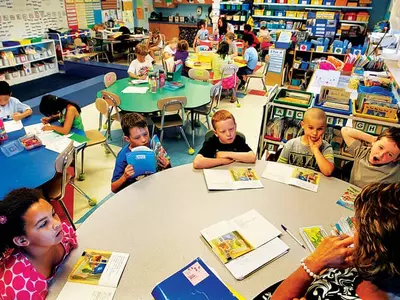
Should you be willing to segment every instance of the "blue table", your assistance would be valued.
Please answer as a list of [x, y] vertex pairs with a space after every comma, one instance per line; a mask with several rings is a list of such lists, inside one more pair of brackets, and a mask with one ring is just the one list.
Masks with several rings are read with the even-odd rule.
[[[23, 187], [30, 188], [35, 188], [45, 183], [53, 178], [55, 174], [55, 163], [58, 153], [48, 150], [44, 146], [28, 151], [26, 150], [11, 157], [6, 157], [0, 150], [0, 166], [1, 170], [0, 199], [3, 199], [7, 193], [14, 189]], [[40, 123], [40, 119], [44, 116], [40, 115], [31, 115], [31, 116], [22, 120], [24, 126]], [[25, 135], [25, 129], [8, 133], [9, 141], [15, 140]], [[78, 131], [74, 133], [83, 134]]]

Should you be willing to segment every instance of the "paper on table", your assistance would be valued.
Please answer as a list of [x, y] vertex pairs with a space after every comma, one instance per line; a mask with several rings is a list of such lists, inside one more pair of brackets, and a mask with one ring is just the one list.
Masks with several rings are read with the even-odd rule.
[[134, 85], [144, 84], [148, 83], [148, 80], [142, 80], [139, 79], [135, 80], [131, 80], [131, 83]]
[[46, 147], [47, 149], [55, 152], [60, 153], [65, 150], [70, 143], [71, 141], [70, 139], [64, 136], [61, 136], [61, 137], [54, 141], [46, 145]]
[[8, 133], [20, 130], [23, 128], [23, 125], [20, 119], [19, 121], [12, 120], [8, 121], [5, 121], [4, 123], [5, 131]]
[[112, 300], [114, 296], [116, 288], [100, 286], [86, 284], [82, 284], [67, 282], [58, 296], [56, 300], [68, 300], [72, 299], [77, 300]]
[[42, 127], [45, 125], [41, 123], [39, 123], [31, 125], [27, 126], [24, 127], [24, 128], [27, 135], [33, 134], [38, 135], [43, 134], [44, 132], [42, 129]]
[[262, 177], [268, 179], [276, 181], [287, 184], [287, 180], [291, 175], [293, 171], [293, 167], [289, 165], [278, 163], [267, 163], [267, 166], [264, 171], [262, 175]]
[[130, 86], [126, 87], [123, 91], [122, 89], [122, 93], [132, 93], [141, 94], [145, 94], [149, 88], [147, 87], [135, 87]]

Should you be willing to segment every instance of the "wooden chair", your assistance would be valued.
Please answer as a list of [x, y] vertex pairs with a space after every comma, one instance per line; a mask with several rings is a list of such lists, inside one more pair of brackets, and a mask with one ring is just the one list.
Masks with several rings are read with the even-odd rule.
[[190, 69], [188, 74], [191, 79], [202, 81], [208, 81], [210, 78], [210, 74], [207, 70], [199, 69]]
[[163, 140], [164, 128], [179, 127], [181, 133], [188, 147], [188, 153], [193, 155], [194, 151], [190, 144], [183, 129], [183, 125], [185, 120], [185, 116], [184, 107], [187, 102], [187, 98], [184, 96], [177, 96], [175, 97], [165, 98], [158, 100], [157, 105], [158, 108], [161, 112], [161, 116], [151, 117], [153, 125], [152, 131], [154, 135], [155, 127], [161, 131], [160, 138], [160, 143]]
[[[112, 140], [111, 135], [111, 126], [114, 121], [122, 122], [121, 121], [121, 112], [119, 108], [121, 101], [119, 96], [111, 92], [106, 91], [102, 90], [104, 91], [101, 91], [102, 97], [106, 102], [108, 106], [107, 121], [107, 129], [106, 136], [111, 140]], [[101, 126], [100, 124], [99, 129], [99, 131]], [[112, 112], [115, 111], [114, 113]]]
[[71, 141], [64, 151], [61, 152], [56, 159], [55, 164], [56, 174], [54, 178], [50, 181], [44, 185], [42, 187], [45, 196], [50, 200], [59, 202], [68, 220], [75, 230], [76, 229], [70, 214], [67, 209], [63, 200], [65, 195], [65, 190], [68, 183], [83, 196], [87, 199], [90, 206], [94, 206], [97, 204], [97, 200], [94, 198], [90, 198], [84, 191], [74, 184], [73, 179], [75, 178], [68, 173], [68, 169], [72, 163], [74, 159], [75, 155], [75, 149], [73, 145], [73, 141]]
[[106, 74], [105, 74], [103, 79], [105, 87], [107, 88], [114, 84], [116, 82], [117, 78], [117, 76], [115, 72], [110, 72]]
[[90, 52], [95, 53], [97, 53], [97, 56], [98, 60], [104, 60], [108, 63], [110, 63], [109, 59], [105, 50], [104, 49], [104, 44], [103, 40], [97, 39], [87, 38], [87, 42], [86, 42]]
[[246, 85], [245, 89], [245, 93], [247, 93], [247, 91], [250, 80], [256, 78], [261, 79], [263, 86], [264, 90], [267, 91], [267, 88], [265, 82], [265, 78], [267, 74], [269, 63], [269, 55], [266, 55], [263, 69], [262, 73], [258, 72], [251, 74], [247, 75]]

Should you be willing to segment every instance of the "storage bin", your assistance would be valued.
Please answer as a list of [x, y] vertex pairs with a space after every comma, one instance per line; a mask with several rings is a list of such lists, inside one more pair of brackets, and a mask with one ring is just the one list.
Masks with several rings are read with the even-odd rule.
[[5, 66], [9, 66], [9, 63], [7, 59], [4, 58], [0, 60], [2, 60], [2, 65]]
[[242, 11], [248, 11], [250, 8], [250, 4], [244, 3], [246, 4], [242, 4]]
[[300, 4], [306, 5], [310, 4], [310, 0], [300, 0], [299, 3]]
[[15, 70], [10, 73], [12, 78], [16, 78], [20, 77], [20, 72], [17, 70]]
[[291, 4], [297, 4], [300, 2], [297, 0], [288, 0], [288, 2], [286, 3]]
[[311, 4], [314, 5], [322, 5], [323, 1], [321, 0], [311, 0]]
[[283, 10], [276, 10], [275, 12], [274, 10], [274, 15], [277, 16], [285, 16], [285, 11]]
[[287, 0], [277, 0], [276, 3], [284, 4], [287, 3]]
[[286, 11], [286, 16], [289, 17], [296, 17], [296, 13], [298, 12], [295, 11]]
[[37, 66], [35, 65], [31, 67], [32, 73], [33, 74], [40, 72], [39, 71]]
[[359, 21], [363, 21], [367, 22], [368, 21], [370, 16], [368, 12], [359, 12], [358, 14], [357, 12], [356, 20]]
[[296, 17], [300, 18], [307, 19], [307, 16], [308, 12], [297, 11], [296, 13]]
[[42, 37], [35, 37], [31, 38], [31, 43], [37, 43], [42, 41]]
[[254, 15], [260, 16], [264, 15], [264, 10], [262, 9], [255, 9], [254, 11]]
[[336, 0], [335, 2], [335, 6], [347, 6], [347, 2], [349, 1], [346, 0]]
[[8, 47], [19, 46], [20, 44], [20, 42], [18, 41], [4, 41], [2, 42], [3, 46], [4, 47]]
[[351, 21], [355, 21], [357, 17], [357, 13], [352, 12], [348, 12], [344, 14], [343, 20]]
[[276, 3], [276, 0], [267, 0], [264, 2], [269, 3]]
[[295, 91], [283, 88], [279, 91], [279, 92], [275, 97], [273, 101], [276, 103], [287, 104], [293, 106], [303, 107], [307, 107], [307, 108], [311, 105], [313, 97], [313, 93], [306, 92], [300, 91]]
[[26, 76], [26, 74], [25, 70], [21, 70], [19, 71], [20, 73], [20, 77], [22, 77]]
[[349, 110], [344, 110], [332, 108], [326, 107], [320, 104], [319, 103], [319, 94], [316, 94], [312, 104], [312, 107], [320, 108], [326, 112], [338, 114], [349, 115], [352, 113], [352, 101], [353, 100], [349, 99]]
[[335, 1], [333, 0], [324, 0], [323, 3], [323, 5], [331, 6], [335, 5]]
[[179, 81], [181, 79], [181, 75], [182, 71], [180, 68], [178, 71], [172, 72], [167, 72], [166, 80], [169, 81]]

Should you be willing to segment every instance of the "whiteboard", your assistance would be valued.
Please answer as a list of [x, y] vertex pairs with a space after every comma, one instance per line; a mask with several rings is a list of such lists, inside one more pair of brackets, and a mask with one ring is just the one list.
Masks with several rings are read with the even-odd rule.
[[67, 26], [66, 14], [64, 0], [0, 0], [0, 40], [13, 39], [38, 35], [42, 35], [46, 32], [48, 28], [56, 29], [61, 27], [66, 28]]

